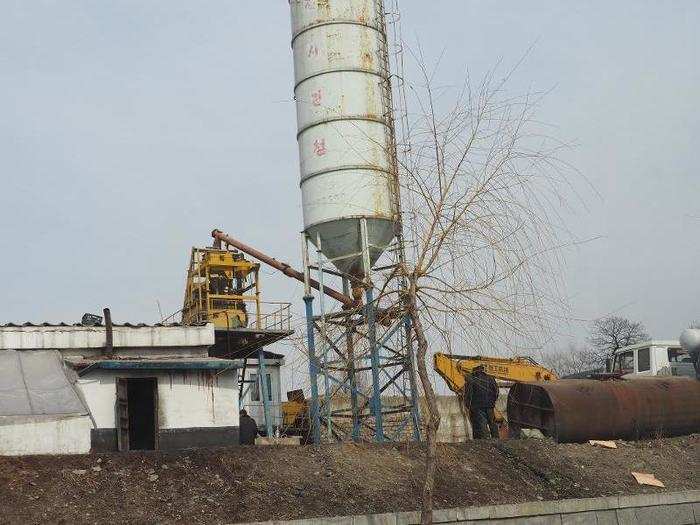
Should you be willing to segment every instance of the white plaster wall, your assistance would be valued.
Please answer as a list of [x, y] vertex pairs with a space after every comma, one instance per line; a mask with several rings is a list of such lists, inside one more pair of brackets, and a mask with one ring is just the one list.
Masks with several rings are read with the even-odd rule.
[[237, 371], [231, 370], [217, 374], [217, 371], [192, 370], [184, 371], [118, 371], [96, 370], [78, 380], [78, 384], [96, 422], [98, 428], [115, 428], [116, 379], [120, 378], [155, 377], [158, 382], [158, 427], [162, 429], [173, 428], [239, 426]]
[[166, 381], [159, 381], [158, 391], [159, 399], [159, 428], [169, 428], [239, 426], [238, 393], [237, 374], [234, 370], [217, 375], [217, 371], [188, 371], [171, 373]]
[[91, 444], [90, 430], [93, 426], [89, 416], [70, 416], [62, 417], [30, 416], [22, 417], [17, 416], [8, 418], [0, 418], [0, 455], [11, 456], [45, 454], [86, 454], [90, 452]]

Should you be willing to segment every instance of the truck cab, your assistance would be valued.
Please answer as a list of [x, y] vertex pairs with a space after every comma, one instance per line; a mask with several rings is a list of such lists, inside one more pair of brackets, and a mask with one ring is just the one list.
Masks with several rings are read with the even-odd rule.
[[683, 350], [678, 340], [665, 341], [653, 340], [621, 348], [615, 351], [610, 372], [629, 378], [649, 376], [685, 376], [694, 377], [695, 373], [691, 357], [689, 353]]

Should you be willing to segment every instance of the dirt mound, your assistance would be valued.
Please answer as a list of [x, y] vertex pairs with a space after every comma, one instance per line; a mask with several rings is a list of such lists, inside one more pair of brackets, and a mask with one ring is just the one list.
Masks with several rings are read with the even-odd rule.
[[[199, 522], [216, 523], [356, 514], [417, 509], [420, 498], [423, 448], [420, 444], [382, 445], [361, 444], [313, 447], [243, 447], [163, 453], [159, 452], [78, 456], [0, 458], [1, 523], [76, 522]], [[667, 490], [700, 489], [700, 434], [687, 437], [619, 444], [615, 451], [586, 445], [560, 445], [540, 440], [468, 442], [464, 444], [440, 446], [436, 500], [437, 508], [650, 492], [664, 489], [638, 486], [629, 471], [652, 472], [666, 484]]]

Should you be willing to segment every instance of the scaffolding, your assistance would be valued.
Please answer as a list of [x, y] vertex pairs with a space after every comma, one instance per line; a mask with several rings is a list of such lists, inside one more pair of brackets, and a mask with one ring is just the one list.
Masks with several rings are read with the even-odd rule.
[[[363, 282], [329, 268], [331, 261], [324, 258], [319, 239], [310, 251], [310, 239], [303, 233], [301, 244], [307, 281], [315, 274], [323, 289], [330, 280], [340, 280], [345, 293], [364, 300], [355, 307], [342, 309], [329, 307], [323, 293], [314, 293], [312, 287], [306, 284], [304, 297], [306, 316], [311, 398], [310, 407], [311, 435], [315, 443], [338, 441], [403, 441], [420, 439], [420, 425], [411, 323], [405, 304], [405, 282], [399, 273], [398, 248], [396, 243], [389, 247], [385, 256], [373, 268], [369, 268], [369, 247], [364, 234], [362, 249], [367, 271]], [[315, 251], [315, 262], [311, 262], [311, 250]]]

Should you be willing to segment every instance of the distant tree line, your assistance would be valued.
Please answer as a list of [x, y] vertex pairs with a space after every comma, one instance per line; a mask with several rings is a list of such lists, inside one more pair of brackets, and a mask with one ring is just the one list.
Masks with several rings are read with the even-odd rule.
[[541, 359], [542, 364], [553, 370], [561, 377], [567, 375], [605, 369], [606, 361], [612, 358], [616, 350], [623, 347], [639, 343], [651, 339], [645, 328], [641, 322], [631, 320], [618, 316], [609, 316], [593, 321], [590, 328], [590, 334], [584, 347], [571, 343], [566, 350], [556, 351], [543, 354]]

